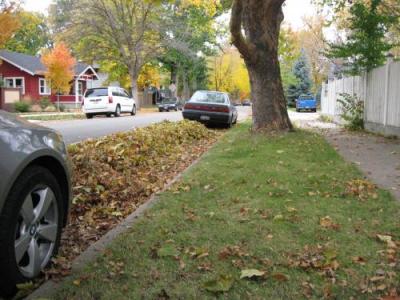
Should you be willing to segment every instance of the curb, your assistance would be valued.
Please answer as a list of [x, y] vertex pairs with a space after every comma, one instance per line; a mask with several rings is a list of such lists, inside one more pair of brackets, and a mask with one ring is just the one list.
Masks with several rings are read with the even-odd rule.
[[28, 296], [24, 300], [30, 300], [47, 298], [51, 298], [51, 297], [65, 280], [75, 273], [81, 270], [89, 263], [93, 261], [109, 245], [120, 235], [128, 231], [146, 211], [159, 201], [159, 194], [170, 188], [174, 183], [178, 181], [202, 159], [215, 144], [215, 142], [210, 148], [194, 161], [183, 171], [166, 184], [162, 190], [157, 193], [150, 196], [149, 200], [140, 206], [132, 214], [127, 217], [119, 224], [108, 232], [96, 242], [88, 247], [88, 248], [72, 261], [72, 265], [71, 274], [57, 282], [50, 280], [46, 282], [39, 287]]

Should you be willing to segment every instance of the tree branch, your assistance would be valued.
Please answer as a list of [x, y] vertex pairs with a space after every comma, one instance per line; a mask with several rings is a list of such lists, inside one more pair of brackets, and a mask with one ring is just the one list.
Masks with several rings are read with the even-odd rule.
[[249, 45], [244, 37], [242, 33], [243, 6], [243, 0], [234, 0], [232, 6], [230, 26], [230, 29], [232, 37], [232, 43], [237, 47], [239, 51], [245, 59], [250, 60], [251, 58], [251, 53]]

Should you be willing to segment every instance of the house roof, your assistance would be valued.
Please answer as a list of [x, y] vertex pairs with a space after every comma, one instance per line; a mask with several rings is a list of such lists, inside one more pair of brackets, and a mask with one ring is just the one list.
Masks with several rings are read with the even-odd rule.
[[[43, 75], [44, 72], [46, 72], [46, 68], [42, 62], [40, 57], [10, 51], [6, 50], [0, 50], [0, 60], [3, 60], [11, 64], [32, 75]], [[75, 66], [75, 75], [78, 76], [83, 75], [86, 71], [90, 69], [97, 78], [97, 75], [93, 68], [89, 65], [82, 63], [78, 62]]]

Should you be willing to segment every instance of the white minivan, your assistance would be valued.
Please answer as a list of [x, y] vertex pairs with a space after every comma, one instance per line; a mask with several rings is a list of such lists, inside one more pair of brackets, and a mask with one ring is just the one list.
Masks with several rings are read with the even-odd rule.
[[134, 99], [130, 96], [128, 92], [122, 88], [118, 87], [104, 87], [100, 88], [96, 88], [88, 89], [85, 93], [82, 105], [83, 112], [85, 113], [87, 118], [91, 119], [94, 115], [98, 115], [102, 114], [108, 117], [112, 115], [119, 117], [123, 113], [129, 113], [132, 115], [136, 115], [136, 109], [137, 105]]

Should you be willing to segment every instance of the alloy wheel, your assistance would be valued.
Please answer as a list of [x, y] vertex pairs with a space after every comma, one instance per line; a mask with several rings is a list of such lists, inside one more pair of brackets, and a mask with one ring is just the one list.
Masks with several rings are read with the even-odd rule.
[[49, 262], [53, 254], [57, 238], [59, 219], [57, 203], [56, 197], [51, 188], [43, 185], [32, 190], [26, 197], [20, 210], [16, 227], [14, 249], [15, 247], [15, 257], [18, 268], [24, 277], [29, 278], [35, 278]]

